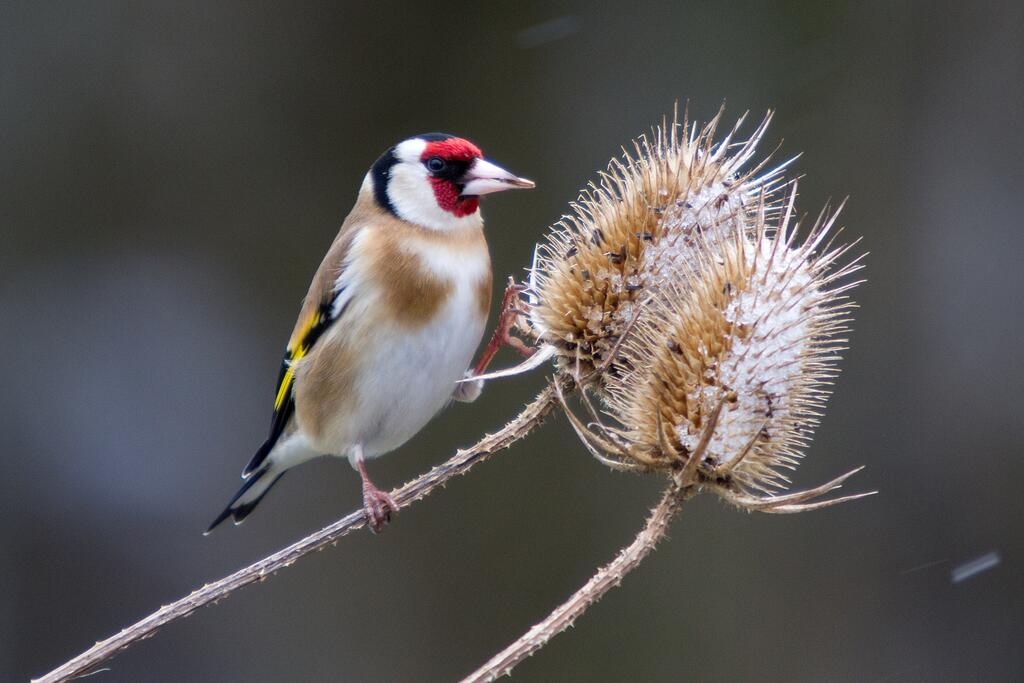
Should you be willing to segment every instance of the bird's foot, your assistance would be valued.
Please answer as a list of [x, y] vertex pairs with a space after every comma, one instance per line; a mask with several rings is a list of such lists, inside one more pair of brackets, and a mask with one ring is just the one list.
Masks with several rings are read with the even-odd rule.
[[369, 478], [362, 454], [363, 449], [359, 448], [355, 463], [356, 468], [360, 475], [362, 481], [364, 512], [367, 523], [371, 531], [376, 534], [390, 521], [392, 514], [397, 512], [399, 507], [391, 496], [386, 492], [379, 490]]
[[380, 532], [386, 524], [390, 522], [392, 514], [399, 509], [395, 501], [387, 492], [378, 489], [368, 480], [363, 486], [364, 513], [370, 530], [375, 534]]
[[530, 357], [536, 350], [525, 343], [520, 339], [511, 334], [516, 325], [517, 318], [528, 313], [522, 306], [519, 297], [526, 287], [516, 283], [510, 278], [503, 296], [501, 311], [494, 331], [473, 373], [479, 375], [484, 373], [498, 350], [503, 346], [507, 346], [515, 350], [525, 357]]

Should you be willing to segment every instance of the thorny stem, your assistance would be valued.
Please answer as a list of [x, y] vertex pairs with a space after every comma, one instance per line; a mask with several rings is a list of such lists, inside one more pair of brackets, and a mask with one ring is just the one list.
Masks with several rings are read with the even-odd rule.
[[493, 681], [502, 676], [510, 674], [513, 667], [546, 645], [553, 637], [567, 628], [593, 604], [621, 582], [625, 575], [638, 566], [664, 536], [672, 519], [678, 511], [683, 501], [695, 493], [695, 487], [681, 488], [673, 484], [665, 493], [650, 515], [645, 526], [630, 545], [623, 549], [611, 563], [601, 569], [581, 588], [543, 620], [477, 670], [462, 680], [462, 683], [480, 683]]
[[[52, 683], [71, 680], [88, 672], [138, 641], [153, 635], [160, 627], [187, 616], [199, 608], [228, 597], [238, 589], [266, 578], [312, 552], [320, 550], [367, 524], [363, 510], [359, 510], [289, 546], [230, 575], [200, 588], [189, 595], [159, 609], [148, 616], [103, 641], [40, 678], [34, 683]], [[495, 434], [487, 435], [470, 448], [460, 450], [446, 462], [391, 492], [399, 510], [424, 497], [456, 476], [465, 473], [469, 468], [526, 436], [537, 427], [558, 403], [554, 386], [550, 384], [510, 422]]]

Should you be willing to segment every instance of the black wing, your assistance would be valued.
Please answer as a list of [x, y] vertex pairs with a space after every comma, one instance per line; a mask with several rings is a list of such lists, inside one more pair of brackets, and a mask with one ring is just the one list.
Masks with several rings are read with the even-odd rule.
[[348, 303], [342, 309], [335, 312], [335, 303], [341, 294], [341, 291], [332, 294], [331, 298], [322, 302], [316, 310], [297, 331], [289, 342], [284, 355], [276, 386], [274, 409], [269, 437], [254, 455], [243, 471], [243, 477], [247, 477], [259, 468], [269, 455], [295, 411], [293, 389], [296, 362], [306, 356], [326, 330], [340, 317]]

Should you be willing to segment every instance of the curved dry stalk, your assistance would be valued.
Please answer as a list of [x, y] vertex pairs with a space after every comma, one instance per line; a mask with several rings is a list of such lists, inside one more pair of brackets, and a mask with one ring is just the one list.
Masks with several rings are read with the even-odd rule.
[[645, 526], [630, 545], [623, 549], [611, 563], [600, 570], [581, 588], [547, 617], [473, 673], [463, 679], [462, 683], [481, 683], [494, 680], [510, 673], [515, 666], [544, 646], [556, 635], [567, 628], [593, 604], [621, 582], [625, 575], [638, 566], [664, 536], [670, 522], [678, 511], [682, 502], [696, 491], [692, 488], [681, 489], [673, 484], [665, 493], [649, 517]]
[[[199, 608], [228, 597], [240, 588], [265, 579], [274, 572], [289, 566], [309, 553], [322, 549], [366, 524], [364, 512], [360, 509], [297, 542], [228, 576], [209, 584], [170, 604], [106, 639], [42, 677], [35, 679], [35, 683], [53, 683], [74, 679], [90, 671], [140, 640], [151, 636], [161, 627], [188, 615]], [[456, 476], [465, 473], [470, 467], [523, 438], [539, 425], [558, 403], [555, 386], [567, 380], [556, 380], [547, 387], [510, 422], [499, 431], [484, 437], [470, 448], [460, 450], [446, 462], [390, 493], [400, 510], [424, 497]]]
[[762, 496], [751, 496], [720, 487], [716, 487], [716, 492], [726, 500], [739, 507], [754, 511], [782, 514], [796, 513], [816, 510], [874, 495], [878, 492], [871, 491], [815, 502], [808, 502], [832, 491], [841, 488], [843, 483], [852, 476], [863, 470], [865, 466], [860, 466], [830, 481], [813, 488], [786, 494]]
[[[570, 408], [561, 389], [555, 384], [556, 395], [564, 413], [582, 443], [597, 461], [612, 469], [629, 472], [638, 472], [646, 470], [643, 466], [623, 461], [617, 461], [602, 454], [599, 448], [609, 452], [617, 452], [622, 455], [628, 455], [618, 445], [594, 433], [583, 424]], [[585, 389], [579, 394], [585, 397]]]

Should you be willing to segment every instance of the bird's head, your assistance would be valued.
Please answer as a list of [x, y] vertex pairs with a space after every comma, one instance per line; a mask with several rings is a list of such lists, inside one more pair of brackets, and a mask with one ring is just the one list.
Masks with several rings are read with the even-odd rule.
[[446, 230], [479, 223], [479, 199], [481, 195], [517, 188], [533, 188], [534, 182], [515, 175], [484, 158], [479, 148], [469, 140], [445, 134], [431, 133], [416, 136], [403, 141], [385, 152], [374, 164], [367, 176], [377, 203], [384, 209], [404, 220], [433, 229]]

